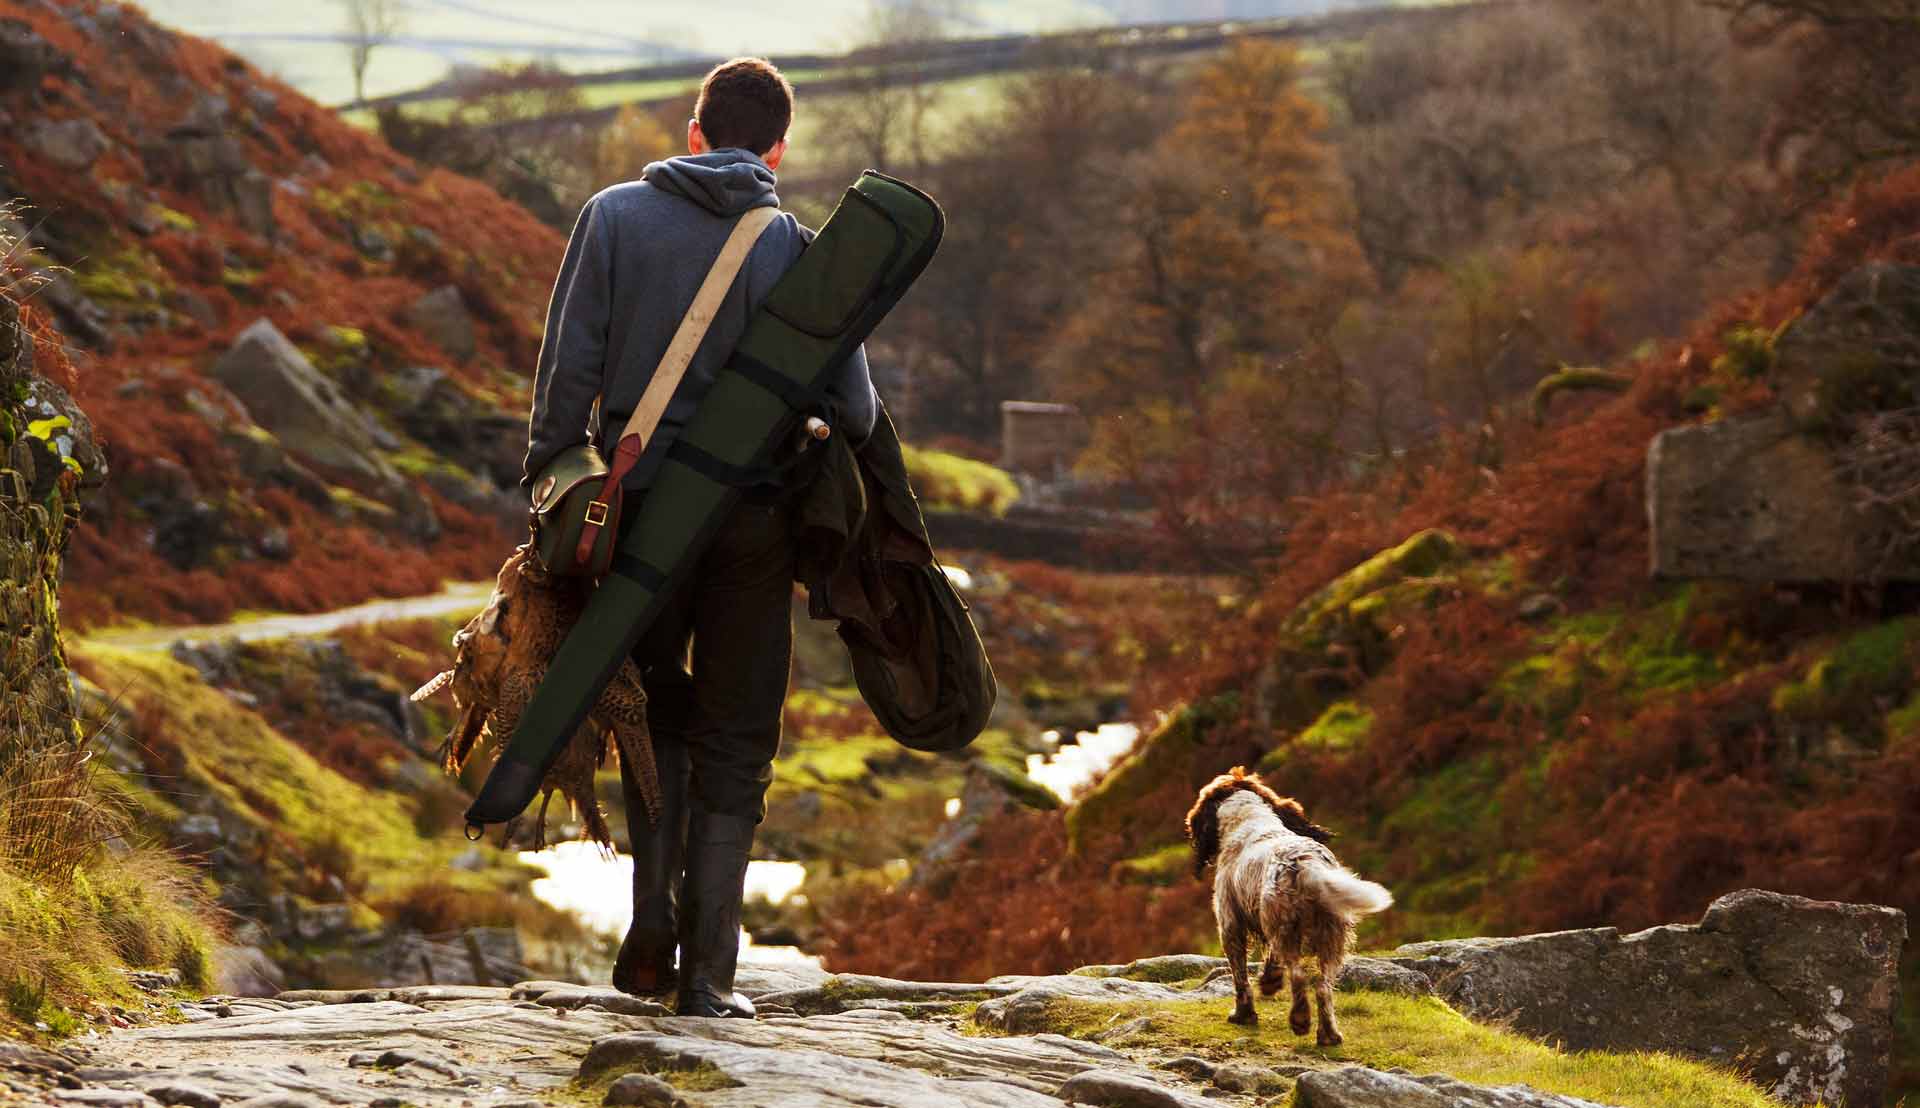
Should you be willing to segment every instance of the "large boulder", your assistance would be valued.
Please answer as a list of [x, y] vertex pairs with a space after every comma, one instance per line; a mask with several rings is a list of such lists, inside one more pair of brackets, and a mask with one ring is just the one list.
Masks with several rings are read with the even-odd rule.
[[1394, 960], [1429, 975], [1439, 996], [1474, 1018], [1508, 1023], [1525, 1033], [1559, 1042], [1565, 1049], [1665, 1050], [1740, 1067], [1776, 1097], [1792, 1104], [1880, 1105], [1886, 1092], [1899, 984], [1898, 969], [1906, 938], [1906, 915], [1892, 908], [1818, 901], [1747, 889], [1715, 900], [1698, 924], [1664, 926], [1625, 936], [1609, 927], [1502, 939], [1478, 938], [1402, 946]]
[[235, 395], [255, 422], [273, 432], [289, 451], [321, 466], [391, 486], [401, 485], [399, 476], [375, 450], [381, 434], [364, 413], [342, 394], [271, 322], [263, 318], [241, 332], [230, 349], [214, 365], [209, 373]]
[[1858, 581], [1880, 572], [1902, 577], [1920, 573], [1920, 566], [1882, 566], [1874, 536], [1883, 532], [1885, 522], [1856, 509], [1857, 496], [1840, 474], [1834, 445], [1800, 431], [1783, 411], [1761, 416], [1672, 429], [1654, 438], [1647, 460], [1647, 509], [1650, 527], [1651, 572], [1662, 579], [1719, 578], [1768, 582]]

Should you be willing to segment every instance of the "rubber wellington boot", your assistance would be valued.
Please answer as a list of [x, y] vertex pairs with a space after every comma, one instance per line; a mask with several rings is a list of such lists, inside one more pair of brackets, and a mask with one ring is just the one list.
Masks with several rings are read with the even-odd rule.
[[733, 990], [739, 950], [744, 881], [756, 824], [753, 820], [694, 809], [688, 822], [686, 871], [682, 892], [681, 943], [683, 958], [676, 1009], [679, 1015], [752, 1018], [756, 1013], [751, 1001]]
[[674, 958], [678, 936], [677, 892], [681, 880], [683, 852], [687, 829], [688, 759], [684, 743], [655, 738], [654, 751], [660, 787], [660, 818], [657, 825], [650, 825], [644, 801], [623, 762], [622, 779], [633, 858], [633, 919], [617, 957], [611, 981], [615, 988], [631, 995], [662, 996], [676, 992], [679, 982]]

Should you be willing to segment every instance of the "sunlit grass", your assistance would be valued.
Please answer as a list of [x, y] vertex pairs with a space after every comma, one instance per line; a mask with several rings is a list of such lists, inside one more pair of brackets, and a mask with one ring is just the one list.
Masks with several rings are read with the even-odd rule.
[[1346, 1043], [1333, 1049], [1315, 1046], [1312, 1037], [1295, 1037], [1288, 1028], [1285, 996], [1259, 1003], [1261, 1023], [1252, 1029], [1227, 1023], [1231, 999], [1212, 998], [1164, 1003], [1105, 1003], [1094, 1001], [1057, 1001], [1049, 1008], [1050, 1030], [1083, 1039], [1143, 1017], [1149, 1022], [1140, 1030], [1106, 1042], [1109, 1046], [1201, 1054], [1217, 1059], [1244, 1058], [1268, 1065], [1293, 1064], [1324, 1068], [1353, 1063], [1379, 1069], [1398, 1067], [1417, 1074], [1442, 1073], [1474, 1084], [1522, 1085], [1626, 1108], [1779, 1108], [1763, 1091], [1729, 1070], [1663, 1053], [1594, 1051], [1570, 1053], [1503, 1029], [1471, 1021], [1435, 998], [1408, 998], [1382, 992], [1339, 993], [1338, 1012]]

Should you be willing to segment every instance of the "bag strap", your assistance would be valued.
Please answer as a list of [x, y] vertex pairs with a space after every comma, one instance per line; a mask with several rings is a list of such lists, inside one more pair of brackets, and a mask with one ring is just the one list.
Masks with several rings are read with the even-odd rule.
[[595, 544], [621, 482], [640, 458], [754, 244], [781, 213], [776, 206], [761, 206], [750, 210], [738, 219], [672, 338], [639, 402], [622, 430], [598, 499], [593, 502], [600, 510], [590, 513], [577, 548], [580, 564], [589, 564]]
[[636, 437], [641, 440], [634, 452], [636, 457], [657, 426], [745, 260], [760, 235], [780, 214], [778, 207], [756, 207], [740, 217], [676, 331], [653, 376], [621, 434], [620, 448]]

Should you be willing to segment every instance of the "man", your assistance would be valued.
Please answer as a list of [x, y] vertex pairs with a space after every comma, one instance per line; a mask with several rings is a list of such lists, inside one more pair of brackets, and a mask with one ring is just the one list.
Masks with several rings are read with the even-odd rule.
[[[744, 874], [778, 745], [792, 652], [791, 600], [796, 558], [792, 513], [793, 489], [750, 489], [634, 652], [647, 692], [663, 802], [659, 828], [651, 827], [633, 775], [623, 763], [622, 776], [634, 857], [634, 918], [614, 969], [614, 986], [634, 994], [676, 993], [681, 1015], [753, 1016], [752, 1004], [733, 990]], [[761, 58], [742, 58], [722, 64], [706, 75], [687, 134], [688, 155], [648, 165], [639, 181], [616, 185], [591, 198], [578, 219], [552, 295], [534, 392], [525, 483], [559, 452], [590, 438], [606, 450], [605, 429], [622, 429], [738, 217], [752, 208], [777, 205], [775, 172], [786, 151], [793, 110], [792, 89], [776, 68]], [[644, 490], [743, 334], [753, 312], [813, 236], [791, 216], [781, 214], [758, 239], [642, 456], [624, 482], [629, 498]], [[827, 391], [833, 432], [857, 444], [871, 434], [878, 406], [862, 350], [837, 371]]]

